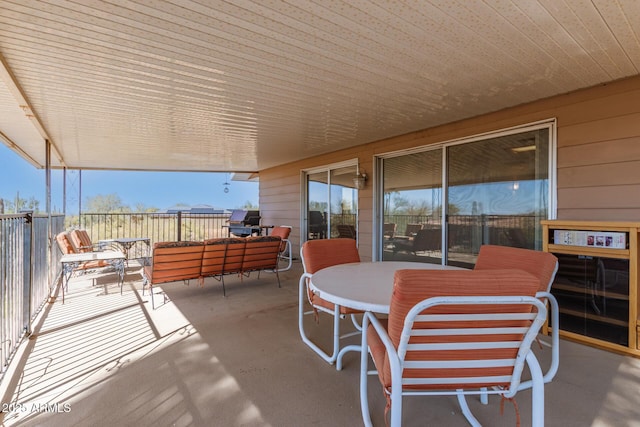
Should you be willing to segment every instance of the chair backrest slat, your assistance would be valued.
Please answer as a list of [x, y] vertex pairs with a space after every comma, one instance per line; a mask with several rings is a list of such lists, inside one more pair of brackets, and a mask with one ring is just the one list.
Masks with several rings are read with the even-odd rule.
[[[526, 354], [546, 318], [546, 309], [543, 303], [533, 296], [521, 297], [506, 296], [500, 297], [437, 297], [424, 300], [412, 308], [407, 315], [398, 350], [408, 382], [403, 382], [408, 384], [442, 388], [499, 385], [513, 389], [517, 387]], [[462, 308], [483, 312], [474, 320], [480, 327], [469, 327], [469, 314], [435, 314], [430, 322], [428, 312], [458, 311]], [[432, 324], [447, 325], [436, 329], [434, 334], [426, 333]], [[485, 312], [486, 307], [493, 307], [497, 313]], [[503, 327], [505, 320], [516, 326]], [[503, 306], [509, 308], [507, 314], [501, 310]], [[531, 285], [530, 290], [536, 289]]]
[[[521, 270], [454, 271], [430, 270], [398, 270], [395, 275], [394, 288], [389, 317], [389, 336], [404, 363], [403, 378], [415, 386], [421, 384], [437, 388], [465, 388], [472, 384], [483, 384], [489, 386], [510, 386], [513, 374], [518, 371], [517, 363], [524, 363], [517, 357], [522, 348], [528, 347], [535, 336], [530, 333], [532, 326], [539, 329], [546, 318], [546, 310], [541, 302], [534, 297], [539, 285], [538, 278]], [[383, 367], [382, 376], [390, 387], [390, 372], [387, 367]]]

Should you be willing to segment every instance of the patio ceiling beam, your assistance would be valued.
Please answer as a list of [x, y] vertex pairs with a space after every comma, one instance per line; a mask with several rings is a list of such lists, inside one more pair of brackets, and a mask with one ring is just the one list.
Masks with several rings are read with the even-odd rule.
[[0, 139], [4, 140], [10, 147], [12, 149], [16, 151], [35, 166], [36, 165], [38, 165], [38, 163], [36, 159], [35, 159], [26, 152], [7, 135], [3, 132], [0, 129]]
[[[37, 114], [32, 107], [13, 72], [12, 72], [3, 55], [0, 52], [0, 77], [14, 97], [20, 109], [21, 109], [37, 131], [42, 137], [44, 142], [49, 141], [56, 154], [61, 165], [66, 166], [60, 151], [54, 142], [53, 142], [44, 126], [41, 122]], [[14, 142], [3, 134], [2, 137], [11, 144], [12, 148], [17, 149], [23, 155], [27, 154]], [[25, 156], [32, 161], [34, 160], [29, 156]]]

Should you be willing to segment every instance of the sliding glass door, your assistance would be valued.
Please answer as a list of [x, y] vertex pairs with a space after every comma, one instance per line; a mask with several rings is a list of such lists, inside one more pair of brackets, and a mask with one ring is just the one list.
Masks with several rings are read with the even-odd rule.
[[353, 164], [340, 165], [324, 168], [320, 170], [309, 171], [304, 174], [306, 187], [306, 211], [304, 228], [307, 232], [306, 240], [342, 237], [357, 239], [357, 229], [358, 191], [355, 187], [353, 179], [357, 171], [357, 166], [354, 160]]
[[554, 121], [542, 124], [470, 139], [426, 147], [421, 151], [388, 155], [378, 160], [381, 188], [378, 208], [382, 212], [379, 232], [382, 236], [380, 254], [381, 260], [405, 260], [434, 263], [444, 263], [469, 267], [474, 265], [481, 244], [492, 244], [537, 249], [542, 249], [540, 220], [548, 218], [552, 207], [550, 203], [550, 170]]
[[441, 236], [442, 224], [442, 148], [384, 159], [383, 187], [384, 213], [382, 260], [417, 258], [424, 262], [440, 263], [442, 256]]
[[548, 198], [549, 186], [549, 141], [547, 129], [541, 129], [447, 147], [447, 189], [448, 209], [446, 222], [448, 259], [450, 264], [473, 265], [481, 244], [490, 244], [535, 249], [542, 249], [540, 220], [548, 218], [549, 208]]

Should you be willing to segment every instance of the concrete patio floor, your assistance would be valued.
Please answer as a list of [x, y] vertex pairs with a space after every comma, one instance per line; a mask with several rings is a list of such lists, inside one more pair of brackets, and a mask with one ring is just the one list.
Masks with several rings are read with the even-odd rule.
[[[350, 352], [345, 358], [345, 368], [338, 373], [301, 342], [297, 324], [298, 279], [302, 270], [298, 261], [291, 270], [280, 274], [282, 285], [279, 289], [274, 273], [253, 274], [247, 278], [226, 277], [227, 297], [223, 297], [220, 282], [208, 278], [202, 288], [193, 280], [188, 287], [180, 282], [160, 287], [167, 297], [156, 295], [156, 310], [152, 310], [148, 292], [143, 297], [139, 265], [128, 267], [122, 296], [115, 282], [115, 275], [109, 271], [73, 277], [63, 305], [60, 298], [48, 306], [2, 382], [3, 426], [362, 426], [359, 403], [359, 356]], [[546, 426], [640, 426], [640, 360], [562, 340], [560, 370], [554, 381], [546, 386]], [[403, 416], [405, 426], [467, 426], [454, 397], [406, 398]], [[481, 405], [473, 396], [468, 401], [477, 418], [486, 426], [516, 426], [515, 406], [505, 401], [503, 416], [500, 412], [500, 398], [492, 397], [488, 406]], [[384, 426], [385, 401], [376, 378], [371, 378], [369, 398], [374, 426]], [[516, 398], [523, 426], [530, 425], [530, 392], [522, 392]], [[331, 321], [323, 316], [317, 326], [309, 315], [308, 326], [319, 339], [329, 340]], [[543, 366], [549, 358], [549, 348], [535, 349]]]

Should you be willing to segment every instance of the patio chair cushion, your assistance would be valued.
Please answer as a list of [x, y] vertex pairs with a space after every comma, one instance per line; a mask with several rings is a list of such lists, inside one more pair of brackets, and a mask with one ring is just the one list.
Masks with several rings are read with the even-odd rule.
[[87, 231], [83, 229], [73, 229], [69, 234], [71, 241], [77, 252], [92, 252], [94, 248], [89, 235]]
[[537, 277], [539, 281], [539, 286], [538, 291], [549, 291], [553, 277], [554, 279], [557, 266], [557, 259], [552, 253], [520, 248], [492, 245], [482, 245], [480, 249], [474, 270], [505, 269], [517, 269], [525, 271]]
[[71, 242], [67, 233], [65, 232], [61, 232], [56, 235], [56, 241], [60, 250], [64, 254], [71, 254], [76, 253], [75, 249]]
[[[336, 265], [356, 262], [360, 262], [359, 253], [354, 239], [346, 238], [336, 238], [332, 239], [309, 240], [302, 246], [302, 253], [304, 260], [304, 266], [305, 272], [312, 274], [324, 268]], [[309, 301], [314, 305], [323, 307], [333, 311], [335, 305], [319, 297], [308, 288]], [[340, 314], [359, 313], [359, 311], [340, 306]]]
[[[498, 296], [517, 295], [534, 296], [538, 288], [539, 280], [522, 270], [497, 270], [485, 271], [463, 270], [459, 271], [423, 270], [399, 270], [395, 274], [393, 291], [387, 328], [390, 339], [397, 350], [406, 314], [417, 303], [425, 299], [438, 296]], [[391, 387], [391, 374], [385, 347], [372, 326], [366, 331], [372, 358], [377, 368], [380, 381], [387, 390]], [[450, 350], [434, 351], [420, 356], [428, 359], [439, 359], [443, 357], [469, 360], [497, 356], [509, 351], [514, 358], [518, 349], [507, 349], [503, 350], [468, 350], [454, 351]], [[403, 377], [430, 377], [435, 378], [450, 375], [447, 369], [413, 370], [405, 369]], [[439, 312], [452, 312], [461, 313], [468, 312], [472, 308], [461, 306], [450, 306], [446, 308], [440, 307], [433, 309]], [[483, 309], [487, 312], [503, 312], [508, 309], [513, 310], [512, 306], [501, 306], [488, 305]], [[512, 372], [504, 372], [505, 368], [482, 369], [488, 375], [508, 375]], [[469, 387], [468, 383], [431, 386], [429, 388], [440, 388], [453, 389]], [[447, 342], [459, 342], [469, 338], [453, 335], [438, 339]], [[531, 310], [530, 305], [517, 306], [517, 312], [527, 312]], [[478, 327], [487, 326], [484, 322], [469, 322], [468, 327]], [[433, 342], [434, 338], [421, 337], [420, 342]], [[438, 322], [428, 324], [429, 329], [438, 327]], [[477, 373], [477, 369], [469, 368], [468, 373]], [[521, 336], [513, 336], [514, 340], [519, 340]], [[496, 322], [491, 322], [494, 327]]]
[[[72, 243], [68, 233], [66, 232], [61, 232], [56, 235], [56, 241], [61, 251], [64, 255], [78, 253], [76, 249]], [[76, 267], [77, 270], [87, 270], [109, 266], [109, 263], [105, 260], [91, 260], [93, 261], [88, 261], [81, 264]]]
[[348, 238], [335, 238], [333, 239], [308, 240], [302, 247], [302, 251], [305, 263], [304, 267], [306, 273], [313, 274], [319, 270], [328, 267], [341, 264], [356, 262], [361, 262], [355, 241]]
[[291, 231], [290, 227], [281, 226], [277, 226], [273, 228], [271, 232], [271, 236], [277, 236], [281, 238], [282, 240], [280, 248], [280, 252], [283, 252], [286, 248], [286, 247], [287, 242], [286, 241], [289, 237]]

